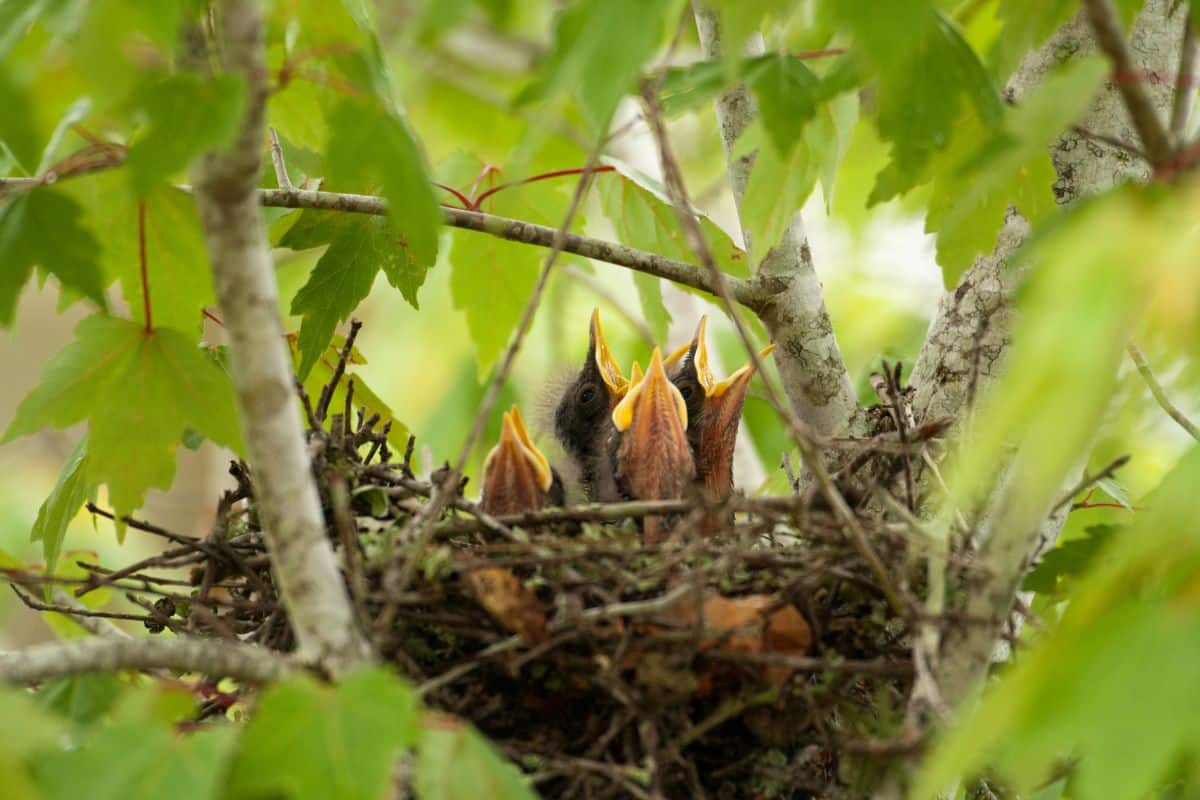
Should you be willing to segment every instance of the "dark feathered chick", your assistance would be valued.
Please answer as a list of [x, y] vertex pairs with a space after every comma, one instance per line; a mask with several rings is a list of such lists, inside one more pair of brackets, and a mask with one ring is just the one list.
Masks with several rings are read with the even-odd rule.
[[[680, 391], [667, 377], [659, 349], [655, 348], [644, 376], [635, 375], [623, 397], [612, 412], [612, 423], [619, 437], [615, 450], [616, 481], [623, 494], [639, 501], [683, 498], [696, 475], [691, 448], [687, 439], [688, 411]], [[660, 542], [671, 521], [654, 516], [645, 518], [643, 525], [644, 540], [650, 544]]]
[[485, 512], [494, 515], [513, 514], [563, 504], [563, 483], [545, 457], [531, 441], [518, 407], [514, 405], [511, 410], [503, 414], [499, 441], [485, 459], [483, 473], [482, 507]]
[[592, 501], [609, 502], [621, 499], [616, 483], [609, 443], [615, 435], [611, 417], [614, 409], [625, 394], [629, 385], [612, 355], [603, 333], [597, 308], [591, 318], [588, 351], [583, 365], [574, 381], [566, 388], [555, 410], [554, 428], [556, 436], [569, 456], [575, 461], [580, 480], [587, 495]]
[[[669, 355], [666, 366], [672, 382], [679, 390], [686, 403], [689, 416], [688, 437], [695, 461], [697, 478], [707, 497], [718, 500], [728, 497], [733, 491], [733, 454], [742, 411], [750, 381], [756, 371], [753, 364], [747, 364], [722, 381], [716, 380], [709, 365], [706, 337], [707, 318], [702, 316], [693, 341]], [[775, 348], [771, 345], [759, 352], [760, 358], [765, 358]]]

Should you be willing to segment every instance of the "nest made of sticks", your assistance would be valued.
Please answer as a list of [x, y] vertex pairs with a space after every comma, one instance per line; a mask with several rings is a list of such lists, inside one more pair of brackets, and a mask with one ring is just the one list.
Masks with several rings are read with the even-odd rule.
[[[919, 537], [872, 508], [910, 494], [913, 431], [886, 431], [872, 440], [843, 440], [838, 481], [854, 505], [853, 530], [811, 490], [780, 497], [734, 497], [720, 511], [733, 513], [724, 530], [700, 536], [694, 523], [707, 511], [699, 500], [550, 509], [509, 518], [490, 518], [458, 489], [424, 538], [411, 525], [446, 474], [420, 478], [412, 470], [413, 439], [398, 459], [376, 414], [352, 413], [353, 382], [336, 414], [329, 407], [350, 350], [349, 341], [330, 385], [307, 407], [309, 446], [334, 549], [359, 618], [381, 655], [417, 685], [426, 704], [469, 719], [531, 776], [544, 797], [778, 797], [853, 796], [849, 764], [918, 746], [902, 719], [914, 672], [908, 623], [886, 599], [900, 588], [906, 597], [920, 595]], [[235, 638], [285, 652], [294, 646], [286, 611], [279, 599], [259, 523], [249, 469], [237, 462], [229, 469], [237, 484], [220, 498], [211, 535], [197, 540], [130, 518], [127, 525], [170, 539], [171, 547], [154, 557], [115, 570], [80, 561], [90, 573], [75, 594], [106, 586], [117, 589], [146, 613], [113, 615], [141, 619], [149, 629], [189, 636]], [[672, 537], [656, 547], [641, 543], [636, 519], [666, 510], [684, 514]]]

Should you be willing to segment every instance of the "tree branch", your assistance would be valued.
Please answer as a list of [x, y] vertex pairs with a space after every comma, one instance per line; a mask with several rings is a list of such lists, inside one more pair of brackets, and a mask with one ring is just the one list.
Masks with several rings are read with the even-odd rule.
[[[717, 292], [710, 274], [698, 266], [620, 244], [567, 232], [564, 237], [562, 251], [659, 277], [715, 296]], [[269, 207], [326, 210], [384, 216], [388, 209], [386, 201], [379, 196], [309, 190], [293, 188], [258, 189], [261, 205]], [[547, 226], [470, 210], [442, 206], [443, 222], [449, 226], [475, 231], [511, 241], [552, 249], [557, 230]], [[779, 290], [779, 281], [755, 281], [726, 276], [725, 281], [733, 296], [741, 304], [756, 311]], [[36, 178], [0, 177], [0, 190], [23, 191], [35, 189], [46, 182]], [[179, 190], [194, 193], [195, 187], [178, 185]], [[112, 169], [120, 164], [112, 164], [102, 169]]]
[[1197, 63], [1196, 20], [1189, 10], [1181, 51], [1180, 62], [1175, 85], [1170, 124], [1170, 131], [1175, 145], [1181, 145], [1186, 141], [1187, 128], [1196, 94]]
[[[757, 266], [765, 291], [756, 310], [777, 345], [776, 360], [790, 403], [798, 416], [816, 432], [825, 435], [865, 433], [865, 423], [823, 299], [820, 281], [814, 270], [800, 212], [795, 213], [780, 242], [766, 249], [763, 243], [748, 242], [746, 223], [741, 225], [747, 250], [756, 255], [765, 251]], [[739, 212], [755, 159], [753, 153], [734, 159], [735, 142], [754, 119], [757, 107], [745, 84], [739, 84], [717, 99], [716, 113], [729, 163], [728, 170]], [[705, 57], [721, 59], [725, 46], [736, 47], [742, 43], [723, 43], [717, 14], [697, 0], [692, 3]], [[754, 55], [764, 52], [761, 36], [756, 35], [749, 49]]]
[[[1028, 234], [1028, 224], [1012, 210], [992, 254], [977, 261], [955, 290], [944, 295], [913, 371], [912, 382], [917, 388], [914, 406], [919, 417], [952, 417], [961, 421], [970, 412], [976, 395], [992, 387], [1002, 368], [1015, 312], [1010, 292], [1021, 277], [1004, 265]], [[946, 631], [935, 675], [945, 700], [955, 706], [979, 685], [1013, 605], [1024, 573], [1057, 539], [1068, 508], [1052, 508], [1060, 493], [1048, 497], [1043, 508], [1031, 508], [1016, 479], [1024, 454], [1018, 453], [1000, 473], [977, 525], [978, 560], [985, 566], [969, 584], [960, 604], [972, 619], [992, 620], [992, 624], [979, 624]], [[1050, 148], [1058, 177], [1054, 189], [1062, 205], [1131, 179], [1147, 180], [1150, 166], [1117, 149], [1078, 146], [1080, 134], [1070, 129]], [[1147, 44], [1137, 50], [1137, 62], [1128, 64], [1129, 74], [1172, 74], [1178, 58], [1183, 25], [1170, 13], [1171, 0], [1149, 0], [1134, 25], [1136, 39]], [[1028, 55], [1010, 80], [1008, 93], [1018, 100], [1060, 63], [1063, 51], [1084, 56], [1098, 47], [1082, 13], [1038, 50]], [[1101, 88], [1079, 126], [1127, 140], [1129, 126], [1138, 124], [1125, 106], [1122, 80]], [[1150, 101], [1155, 116], [1172, 105], [1172, 86], [1155, 84], [1138, 88]], [[1071, 488], [1083, 463], [1061, 475], [1062, 491]], [[1087, 450], [1079, 454], [1080, 463], [1086, 460]]]
[[[195, 197], [213, 270], [219, 305], [229, 339], [230, 366], [253, 473], [261, 521], [301, 660], [318, 664], [335, 676], [369, 658], [369, 646], [358, 626], [330, 545], [296, 407], [291, 363], [278, 310], [278, 290], [262, 220], [257, 189], [265, 139], [266, 69], [258, 4], [252, 0], [224, 0], [217, 16], [222, 27], [224, 69], [242, 74], [247, 84], [247, 111], [239, 136], [229, 150], [207, 154], [195, 169]], [[198, 31], [192, 30], [193, 63], [204, 63], [203, 45]]]
[[1173, 153], [1169, 134], [1155, 102], [1145, 90], [1141, 77], [1144, 73], [1137, 69], [1126, 43], [1116, 10], [1110, 0], [1084, 0], [1084, 8], [1097, 43], [1113, 66], [1113, 79], [1121, 94], [1147, 154], [1154, 165], [1159, 168], [1169, 162]]
[[[626, 246], [567, 232], [563, 235], [561, 251], [621, 266], [668, 280], [715, 295], [717, 291], [709, 274], [697, 266]], [[548, 248], [554, 247], [558, 229], [524, 221], [463, 209], [442, 207], [443, 219], [448, 226], [480, 232], [503, 239]], [[263, 206], [320, 209], [376, 215], [387, 214], [387, 204], [383, 198], [369, 195], [347, 194], [295, 189], [260, 190], [259, 195]], [[729, 277], [727, 281], [736, 299], [752, 309], [759, 303], [762, 293], [750, 281]]]
[[41, 644], [17, 651], [0, 652], [0, 682], [18, 685], [61, 677], [130, 669], [137, 670], [168, 669], [183, 672], [197, 672], [219, 677], [229, 677], [249, 683], [262, 684], [276, 681], [297, 670], [298, 665], [290, 658], [256, 646], [218, 640], [159, 636], [139, 638], [91, 638]]
[[1127, 347], [1127, 352], [1159, 405], [1180, 427], [1196, 440], [1200, 442], [1200, 428], [1176, 407], [1167, 396], [1165, 391], [1151, 369], [1143, 353], [1134, 343], [1130, 342]]

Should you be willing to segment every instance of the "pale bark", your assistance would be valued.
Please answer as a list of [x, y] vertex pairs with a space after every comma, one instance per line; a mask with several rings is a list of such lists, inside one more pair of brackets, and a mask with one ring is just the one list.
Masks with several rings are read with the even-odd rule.
[[[777, 346], [775, 357], [790, 404], [798, 417], [817, 433], [830, 436], [864, 432], [863, 417], [824, 302], [821, 284], [814, 268], [800, 212], [795, 213], [780, 242], [774, 244], [759, 262], [757, 276], [761, 293], [755, 309]], [[754, 99], [743, 83], [727, 91], [716, 103], [716, 113], [729, 163], [730, 180], [739, 210], [754, 162], [754, 154], [733, 158], [735, 143], [757, 114]], [[694, 6], [697, 26], [706, 58], [722, 58], [724, 46], [735, 46], [739, 43], [723, 43], [717, 15], [697, 2]], [[748, 55], [761, 54], [764, 48], [760, 35], [749, 42]], [[762, 244], [747, 241], [747, 225], [742, 224], [744, 242], [752, 253], [762, 252]]]
[[[1027, 227], [1019, 215], [1011, 214], [992, 255], [977, 261], [957, 289], [944, 295], [913, 373], [918, 413], [928, 417], [950, 416], [962, 420], [975, 394], [989, 389], [1001, 371], [1014, 312], [1009, 291], [1017, 277], [1005, 269], [1005, 263], [1024, 238]], [[972, 619], [994, 619], [993, 624], [974, 624], [949, 630], [943, 640], [937, 676], [944, 700], [959, 704], [980, 683], [1026, 570], [1056, 541], [1066, 516], [1065, 508], [1050, 514], [1051, 499], [1044, 507], [1032, 508], [1015, 495], [1014, 470], [1020, 470], [1022, 453], [1001, 474], [978, 525], [975, 540], [981, 565], [986, 567], [968, 587], [964, 611]], [[1074, 131], [1066, 133], [1050, 148], [1058, 179], [1053, 189], [1062, 205], [1129, 180], [1146, 180], [1150, 166], [1124, 150]], [[1156, 113], [1163, 119], [1173, 104], [1172, 84], [1179, 59], [1185, 13], [1170, 13], [1171, 0], [1150, 0], [1136, 21], [1128, 40], [1134, 68]], [[1049, 43], [1027, 56], [1011, 80], [1007, 92], [1017, 102], [1067, 55], [1095, 53], [1097, 44], [1083, 14], [1059, 30]], [[1138, 135], [1116, 82], [1110, 80], [1097, 95], [1078, 128], [1117, 140], [1138, 143]], [[1074, 483], [1078, 472], [1061, 475], [1064, 488]]]
[[195, 196], [212, 265], [220, 309], [229, 341], [229, 361], [252, 469], [257, 507], [280, 591], [296, 640], [299, 657], [336, 675], [369, 658], [369, 647], [357, 624], [326, 530], [295, 397], [293, 371], [278, 310], [278, 290], [257, 194], [265, 137], [266, 70], [259, 9], [254, 0], [225, 0], [219, 8], [225, 70], [242, 74], [247, 82], [247, 109], [242, 131], [228, 150], [207, 155], [195, 170]]
[[14, 652], [0, 652], [0, 683], [17, 685], [76, 675], [123, 670], [167, 669], [183, 672], [199, 672], [215, 677], [230, 677], [247, 683], [262, 684], [278, 680], [295, 671], [299, 666], [287, 657], [254, 645], [207, 639], [159, 636], [138, 638], [126, 637], [100, 637], [39, 644]]

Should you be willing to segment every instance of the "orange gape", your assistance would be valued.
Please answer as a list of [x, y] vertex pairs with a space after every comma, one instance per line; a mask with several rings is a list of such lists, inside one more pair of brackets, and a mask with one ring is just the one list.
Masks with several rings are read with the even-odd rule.
[[[563, 503], [562, 485], [546, 458], [532, 442], [516, 405], [503, 414], [499, 443], [489, 452], [484, 464], [481, 506], [491, 515], [516, 514]], [[547, 638], [547, 613], [537, 596], [509, 569], [502, 567], [474, 568], [468, 559], [461, 564], [464, 585], [473, 598], [503, 627], [520, 635], [532, 646]]]
[[[706, 340], [706, 318], [702, 317], [693, 340], [670, 355], [665, 362], [671, 379], [685, 400], [689, 417], [688, 439], [693, 453], [698, 481], [707, 499], [718, 501], [728, 498], [733, 493], [733, 456], [741, 415], [750, 381], [755, 373], [754, 364], [748, 364], [719, 382], [710, 370]], [[709, 531], [719, 527], [722, 520], [711, 514], [705, 519], [703, 527]], [[764, 358], [774, 350], [773, 344], [760, 352], [760, 358]]]
[[[660, 351], [655, 347], [646, 374], [631, 386], [612, 414], [612, 422], [620, 437], [616, 452], [616, 476], [618, 484], [626, 495], [639, 500], [682, 499], [697, 473], [687, 435], [688, 415], [683, 397], [666, 376]], [[665, 517], [651, 516], [645, 518], [643, 525], [644, 540], [649, 544], [659, 543], [670, 524]]]
[[561, 503], [561, 496], [555, 497], [555, 488], [560, 496], [561, 489], [547, 459], [535, 446], [529, 436], [518, 408], [514, 405], [509, 412], [503, 414], [499, 443], [489, 452], [484, 464], [482, 498], [483, 511], [495, 515], [513, 514]]

